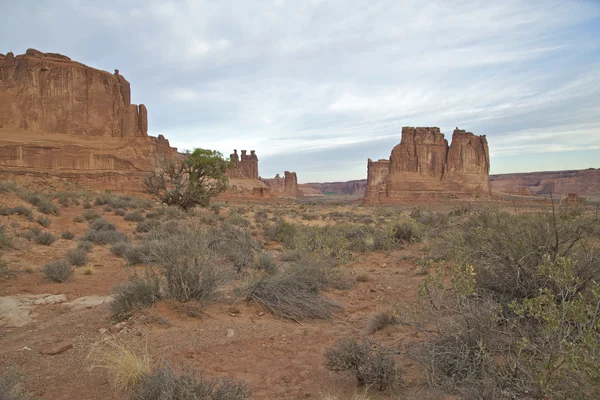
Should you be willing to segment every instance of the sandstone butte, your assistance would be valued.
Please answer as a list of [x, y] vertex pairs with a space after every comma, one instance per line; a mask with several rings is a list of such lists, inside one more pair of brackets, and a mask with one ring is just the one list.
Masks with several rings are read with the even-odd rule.
[[285, 171], [283, 179], [278, 173], [273, 179], [261, 179], [270, 189], [271, 193], [281, 197], [300, 198], [304, 196], [303, 191], [299, 187], [297, 180], [297, 175], [295, 172]]
[[263, 182], [260, 179], [258, 171], [258, 159], [255, 150], [251, 150], [249, 155], [246, 150], [241, 150], [241, 156], [234, 148], [234, 152], [230, 156], [230, 167], [226, 172], [229, 182], [227, 192], [223, 195], [224, 197], [240, 195], [243, 196], [251, 195], [255, 197], [266, 198], [272, 197], [269, 187]]
[[488, 145], [485, 135], [478, 136], [457, 128], [454, 130], [450, 146], [438, 127], [403, 127], [401, 142], [393, 148], [389, 160], [368, 161], [367, 187], [364, 202], [392, 202], [404, 199], [448, 198], [461, 197], [469, 197], [487, 195], [491, 193], [489, 170], [490, 166]]
[[160, 158], [173, 156], [178, 153], [161, 134], [157, 137], [148, 136], [147, 108], [143, 105], [131, 104], [131, 90], [129, 82], [116, 70], [114, 74], [89, 67], [60, 54], [45, 53], [29, 48], [24, 55], [0, 54], [0, 170], [5, 178], [15, 179], [22, 175], [45, 178], [52, 177], [100, 189], [110, 189], [130, 191], [140, 190], [141, 177], [149, 171], [154, 170]]

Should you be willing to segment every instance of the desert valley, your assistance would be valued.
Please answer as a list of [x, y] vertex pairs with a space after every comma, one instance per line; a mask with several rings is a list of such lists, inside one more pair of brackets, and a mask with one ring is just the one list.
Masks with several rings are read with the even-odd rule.
[[131, 103], [136, 88], [116, 68], [113, 73], [93, 68], [63, 55], [28, 48], [24, 54], [0, 53], [0, 400], [47, 399], [319, 399], [324, 400], [415, 399], [597, 399], [600, 395], [600, 168], [573, 170], [490, 174], [494, 149], [486, 136], [461, 125], [447, 136], [437, 127], [401, 127], [388, 159], [373, 160], [364, 152], [364, 177], [349, 181], [308, 183], [300, 173], [283, 169], [273, 177], [262, 176], [261, 149], [231, 149], [231, 155], [200, 149], [185, 151], [171, 146], [172, 137], [150, 136], [153, 108]]

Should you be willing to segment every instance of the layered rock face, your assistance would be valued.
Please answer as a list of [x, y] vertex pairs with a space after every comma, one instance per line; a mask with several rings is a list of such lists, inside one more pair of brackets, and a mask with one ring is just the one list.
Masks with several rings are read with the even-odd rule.
[[[336, 182], [314, 183], [306, 184], [316, 191], [320, 193], [334, 194], [339, 195], [364, 195], [367, 186], [367, 182], [366, 178], [361, 180], [355, 180], [344, 182]], [[302, 190], [306, 193], [302, 185]]]
[[131, 90], [129, 82], [115, 70], [114, 74], [88, 67], [65, 56], [29, 49], [25, 54], [16, 56], [9, 52], [6, 56], [0, 55], [0, 168], [4, 174], [16, 176], [24, 174], [43, 177], [55, 177], [104, 189], [140, 190], [141, 176], [154, 169], [159, 158], [176, 156], [177, 152], [161, 134], [158, 138], [148, 136], [147, 108], [143, 105], [130, 104]]
[[228, 178], [241, 179], [259, 179], [258, 170], [258, 159], [255, 150], [251, 150], [250, 156], [247, 154], [247, 150], [241, 150], [241, 158], [238, 154], [236, 149], [231, 155], [230, 153], [231, 167], [226, 174]]
[[432, 197], [456, 197], [482, 195], [491, 193], [489, 177], [489, 152], [486, 138], [463, 130], [455, 129], [451, 146], [437, 127], [403, 127], [401, 143], [394, 147], [388, 160], [368, 161], [368, 175], [365, 202], [384, 202], [398, 199]]
[[297, 198], [303, 197], [304, 193], [300, 189], [297, 182], [297, 175], [295, 172], [285, 171], [284, 174], [284, 178], [281, 178], [278, 173], [274, 178], [270, 179], [261, 179], [270, 189], [272, 193], [278, 196], [284, 197], [288, 197]]
[[600, 198], [600, 169], [589, 168], [584, 170], [553, 171], [491, 175], [490, 177], [492, 188], [495, 192], [520, 195], [528, 195], [549, 196], [547, 195], [563, 196], [569, 193], [575, 193], [586, 198], [593, 199]]

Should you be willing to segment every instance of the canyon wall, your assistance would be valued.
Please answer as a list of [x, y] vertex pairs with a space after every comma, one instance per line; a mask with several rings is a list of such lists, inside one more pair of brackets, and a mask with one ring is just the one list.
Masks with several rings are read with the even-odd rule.
[[114, 74], [92, 68], [55, 53], [45, 53], [29, 48], [25, 54], [16, 56], [12, 53], [0, 56], [0, 171], [5, 179], [26, 175], [44, 177], [50, 176], [103, 189], [139, 190], [142, 175], [154, 170], [159, 159], [176, 156], [177, 152], [161, 134], [158, 138], [148, 136], [147, 108], [143, 105], [131, 104], [131, 88], [129, 83], [116, 69]]
[[310, 183], [300, 186], [307, 196], [304, 186], [309, 186], [317, 193], [339, 195], [364, 195], [367, 186], [367, 182], [366, 178], [361, 180], [355, 180], [344, 182], [334, 182], [314, 183]]
[[450, 197], [464, 197], [491, 194], [491, 188], [489, 178], [489, 152], [486, 138], [463, 130], [455, 129], [451, 146], [437, 127], [403, 127], [401, 142], [393, 148], [389, 160], [368, 161], [367, 170], [367, 186], [364, 198], [366, 202], [391, 202], [402, 199]]

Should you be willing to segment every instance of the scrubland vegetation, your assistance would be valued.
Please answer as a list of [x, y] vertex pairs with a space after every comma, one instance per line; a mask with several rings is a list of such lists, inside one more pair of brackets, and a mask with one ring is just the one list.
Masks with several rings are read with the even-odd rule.
[[[88, 266], [95, 248], [106, 248], [110, 256], [122, 257], [129, 278], [114, 287], [110, 310], [113, 323], [133, 321], [161, 301], [201, 310], [213, 304], [250, 304], [283, 324], [337, 323], [346, 312], [345, 294], [371, 282], [373, 270], [357, 270], [353, 267], [359, 258], [377, 254], [399, 254], [397, 260], [412, 264], [412, 275], [417, 281], [412, 304], [389, 303], [367, 317], [353, 337], [340, 337], [316, 356], [327, 370], [355, 379], [361, 394], [353, 397], [367, 399], [373, 396], [401, 397], [409, 385], [404, 369], [407, 359], [414, 363], [429, 390], [469, 399], [592, 399], [600, 397], [600, 226], [597, 210], [547, 204], [522, 210], [496, 205], [456, 206], [442, 210], [301, 203], [258, 205], [215, 204], [209, 209], [182, 209], [163, 206], [136, 197], [85, 193], [63, 193], [41, 196], [4, 183], [1, 191], [13, 193], [34, 208], [3, 208], [1, 215], [19, 219], [19, 227], [0, 224], [0, 252], [11, 251], [16, 238], [51, 248], [61, 242], [68, 247], [62, 258], [47, 260], [40, 270], [45, 280], [63, 285], [78, 279], [77, 269]], [[103, 368], [118, 395], [133, 399], [248, 399], [251, 395], [249, 386], [242, 381], [213, 377], [190, 366], [180, 367], [154, 358], [147, 348], [134, 350], [117, 342], [97, 344], [90, 356], [94, 365]], [[392, 338], [401, 327], [418, 333], [420, 338], [400, 347], [392, 340], [382, 345], [376, 340], [384, 334]], [[55, 226], [63, 208], [77, 210], [72, 232]], [[0, 395], [16, 390], [13, 378], [0, 386]], [[0, 279], [14, 279], [9, 265], [3, 263]]]

